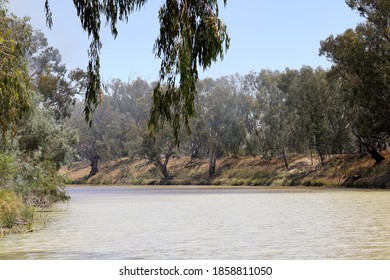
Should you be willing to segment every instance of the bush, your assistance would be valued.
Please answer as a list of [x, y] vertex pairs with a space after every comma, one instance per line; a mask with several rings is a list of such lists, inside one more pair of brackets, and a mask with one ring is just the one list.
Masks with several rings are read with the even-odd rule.
[[27, 163], [21, 164], [20, 171], [21, 175], [19, 175], [16, 181], [16, 191], [22, 195], [23, 200], [26, 204], [41, 207], [47, 207], [56, 202], [62, 201], [66, 201], [69, 197], [62, 186], [63, 182], [63, 178], [58, 174], [54, 165], [48, 162], [43, 162], [36, 164]]
[[14, 191], [6, 189], [0, 189], [0, 225], [7, 228], [11, 228], [17, 223], [20, 218], [21, 210], [23, 208], [23, 204], [22, 200]]

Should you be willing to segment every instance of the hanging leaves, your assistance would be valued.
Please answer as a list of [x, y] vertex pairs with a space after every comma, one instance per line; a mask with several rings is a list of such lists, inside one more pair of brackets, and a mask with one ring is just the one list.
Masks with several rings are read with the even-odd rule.
[[[166, 120], [172, 125], [176, 141], [182, 122], [189, 132], [189, 119], [195, 116], [194, 102], [196, 91], [195, 86], [198, 79], [198, 65], [204, 69], [208, 68], [219, 57], [223, 59], [224, 52], [228, 49], [230, 41], [225, 25], [218, 17], [218, 1], [214, 0], [203, 1], [187, 0], [168, 0], [159, 10], [160, 34], [155, 43], [154, 50], [157, 57], [161, 59], [160, 78], [159, 82], [154, 90], [149, 127], [154, 133]], [[178, 76], [179, 81], [175, 80]]]
[[[154, 132], [165, 122], [170, 123], [173, 127], [176, 140], [182, 121], [189, 131], [189, 118], [195, 116], [194, 104], [195, 86], [198, 76], [198, 66], [207, 69], [219, 56], [222, 60], [224, 52], [228, 49], [230, 41], [225, 25], [218, 17], [218, 0], [166, 0], [159, 12], [160, 34], [156, 40], [154, 47], [156, 57], [161, 58], [160, 79], [154, 91], [149, 128]], [[116, 37], [118, 33], [116, 26], [118, 20], [127, 21], [130, 14], [144, 5], [147, 0], [73, 0], [83, 28], [92, 39], [89, 49], [88, 80], [84, 109], [86, 120], [90, 122], [90, 115], [98, 103], [98, 98], [100, 90], [100, 52], [102, 45], [100, 37], [101, 17], [103, 16], [110, 26], [112, 35]], [[49, 5], [49, 0], [45, 0], [45, 9], [48, 26], [52, 26], [52, 16]], [[228, 0], [224, 0], [225, 6]]]
[[29, 94], [27, 89], [29, 80], [27, 64], [25, 57], [31, 33], [31, 29], [25, 19], [19, 19], [8, 14], [7, 10], [0, 4], [0, 123], [3, 141], [5, 140], [6, 135], [9, 130], [16, 132], [17, 122], [20, 117], [29, 110], [30, 106], [29, 102], [30, 100]]

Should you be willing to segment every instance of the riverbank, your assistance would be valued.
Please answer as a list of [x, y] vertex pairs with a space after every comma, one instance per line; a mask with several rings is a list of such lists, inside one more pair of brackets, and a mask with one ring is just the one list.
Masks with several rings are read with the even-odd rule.
[[[274, 158], [269, 160], [251, 156], [235, 157], [224, 157], [217, 161], [216, 175], [212, 178], [208, 178], [208, 159], [198, 159], [192, 160], [188, 157], [179, 157], [171, 159], [168, 168], [172, 179], [162, 182], [173, 185], [216, 185], [247, 186], [317, 186], [340, 187], [390, 188], [390, 150], [382, 153], [385, 159], [380, 165], [376, 164], [369, 155], [351, 154], [329, 156], [321, 165], [316, 157], [304, 155], [291, 155], [289, 159], [289, 168], [286, 169], [282, 158]], [[143, 160], [132, 160], [128, 158], [120, 158], [120, 159], [104, 162], [99, 165], [99, 171], [95, 176], [88, 178], [90, 167], [88, 162], [78, 162], [62, 168], [60, 172], [68, 178], [66, 183], [73, 184], [134, 185], [152, 185], [161, 183], [161, 174], [154, 165]]]

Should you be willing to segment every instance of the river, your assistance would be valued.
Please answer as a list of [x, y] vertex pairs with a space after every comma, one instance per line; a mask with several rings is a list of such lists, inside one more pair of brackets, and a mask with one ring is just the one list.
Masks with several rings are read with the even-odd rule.
[[137, 187], [78, 186], [66, 188], [72, 199], [67, 203], [57, 205], [53, 212], [48, 214], [46, 225], [32, 233], [9, 235], [0, 239], [0, 259], [165, 259], [273, 259], [280, 260], [303, 259], [390, 259], [390, 192], [377, 190], [319, 189], [305, 188], [274, 188], [238, 189], [203, 187]]

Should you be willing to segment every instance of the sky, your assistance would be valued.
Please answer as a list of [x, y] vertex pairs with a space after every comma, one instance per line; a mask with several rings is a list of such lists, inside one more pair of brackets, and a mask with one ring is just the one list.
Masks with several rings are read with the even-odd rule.
[[[200, 72], [200, 78], [210, 77], [216, 78], [237, 73], [244, 75], [252, 71], [258, 72], [262, 69], [278, 70], [282, 71], [287, 68], [298, 69], [305, 65], [316, 67], [330, 68], [331, 64], [326, 58], [318, 55], [321, 40], [325, 39], [331, 34], [335, 35], [343, 33], [347, 28], [353, 28], [363, 20], [356, 12], [351, 10], [342, 0], [228, 0], [227, 7], [222, 6], [224, 1], [220, 1], [220, 18], [226, 23], [231, 41], [230, 47], [223, 60], [219, 60], [204, 72]], [[118, 29], [120, 34], [114, 40], [108, 28], [103, 29], [102, 39], [103, 43], [103, 48], [101, 52], [101, 74], [105, 83], [114, 78], [126, 81], [139, 77], [150, 82], [157, 80], [160, 66], [160, 62], [153, 53], [153, 44], [159, 33], [158, 10], [164, 0], [149, 0], [141, 10], [131, 15], [127, 24], [121, 23]], [[29, 16], [33, 27], [42, 31], [48, 39], [50, 45], [58, 49], [68, 70], [79, 68], [86, 69], [88, 62], [87, 50], [90, 42], [87, 35], [82, 29], [72, 0], [49, 0], [54, 24], [51, 30], [46, 27], [44, 8], [44, 0], [9, 0], [9, 10], [17, 16]]]

